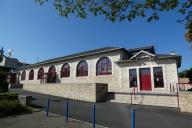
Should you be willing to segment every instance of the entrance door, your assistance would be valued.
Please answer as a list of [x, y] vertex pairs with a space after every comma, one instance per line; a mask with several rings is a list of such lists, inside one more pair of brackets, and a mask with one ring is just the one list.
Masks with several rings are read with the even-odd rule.
[[143, 90], [151, 90], [151, 79], [150, 68], [141, 68], [140, 71], [140, 89]]

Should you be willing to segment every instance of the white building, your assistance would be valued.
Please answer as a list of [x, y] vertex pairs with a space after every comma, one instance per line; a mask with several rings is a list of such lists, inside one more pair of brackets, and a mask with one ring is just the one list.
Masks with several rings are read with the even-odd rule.
[[114, 98], [113, 101], [122, 102], [130, 102], [130, 95], [132, 101], [132, 94], [136, 92], [141, 95], [153, 95], [151, 94], [160, 95], [171, 95], [176, 92], [178, 80], [178, 74], [177, 70], [181, 63], [181, 56], [174, 54], [157, 54], [155, 51], [153, 46], [141, 47], [143, 48], [128, 49], [116, 47], [107, 47], [83, 52], [62, 57], [48, 60], [37, 63], [27, 66], [19, 68], [20, 74], [21, 74], [20, 81], [24, 85], [24, 89], [41, 93], [81, 100], [92, 101], [97, 101], [97, 98], [101, 99], [105, 94], [113, 94]]

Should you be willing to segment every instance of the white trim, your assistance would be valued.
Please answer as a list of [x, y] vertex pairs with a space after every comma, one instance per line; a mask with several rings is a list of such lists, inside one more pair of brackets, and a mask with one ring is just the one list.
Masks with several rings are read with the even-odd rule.
[[[140, 90], [140, 72], [139, 70], [143, 68], [148, 68], [150, 69], [151, 79], [151, 90], [147, 91], [148, 92], [162, 91], [166, 91], [166, 80], [165, 69], [164, 65], [160, 64], [161, 65], [149, 65], [139, 66], [135, 66], [128, 68], [128, 80], [129, 78], [129, 70], [132, 69], [136, 69], [137, 75], [137, 87], [139, 92], [143, 92], [144, 91]], [[156, 67], [162, 67], [163, 77], [164, 87], [160, 88], [155, 88], [154, 81], [153, 67], [154, 68]], [[131, 90], [130, 85], [130, 81], [128, 83], [129, 85], [129, 87]]]
[[142, 50], [140, 51], [136, 54], [129, 59], [131, 59], [136, 58], [139, 54], [144, 53], [149, 55], [150, 56], [155, 57], [155, 55], [145, 51]]

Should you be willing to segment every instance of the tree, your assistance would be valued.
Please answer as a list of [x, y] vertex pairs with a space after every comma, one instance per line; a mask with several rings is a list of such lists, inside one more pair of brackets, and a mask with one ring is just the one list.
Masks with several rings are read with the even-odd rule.
[[191, 68], [187, 70], [183, 70], [182, 72], [179, 72], [179, 77], [182, 78], [189, 78], [190, 83], [192, 83], [192, 68]]
[[186, 26], [187, 31], [185, 35], [186, 40], [189, 42], [190, 42], [190, 46], [192, 47], [192, 22], [189, 22]]
[[[109, 20], [113, 22], [126, 20], [131, 21], [137, 17], [141, 17], [146, 18], [147, 21], [150, 22], [154, 20], [159, 20], [159, 13], [162, 12], [169, 12], [172, 10], [177, 9], [179, 13], [183, 15], [183, 18], [178, 20], [178, 22], [186, 24], [186, 26], [191, 25], [192, 19], [192, 0], [54, 0], [52, 4], [53, 4], [55, 8], [61, 16], [67, 17], [71, 14], [75, 14], [78, 17], [82, 18], [86, 18], [89, 12], [91, 12], [94, 16], [103, 15], [105, 18], [105, 20]], [[191, 27], [187, 28], [186, 37], [186, 38], [190, 43], [192, 39], [191, 34]], [[42, 5], [47, 2], [52, 1], [50, 0], [34, 0], [41, 5]]]
[[185, 78], [185, 74], [183, 72], [179, 72], [178, 74], [179, 78]]
[[190, 81], [191, 84], [192, 82], [192, 68], [190, 68], [187, 72], [187, 74], [186, 74]]

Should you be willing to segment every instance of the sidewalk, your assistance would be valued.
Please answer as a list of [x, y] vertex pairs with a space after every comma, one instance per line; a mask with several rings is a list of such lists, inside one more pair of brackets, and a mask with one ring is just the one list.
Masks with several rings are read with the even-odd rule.
[[[31, 114], [22, 115], [18, 116], [14, 116], [2, 118], [0, 118], [0, 128], [92, 128], [92, 124], [72, 119], [71, 120], [70, 118], [68, 123], [65, 122], [65, 118], [62, 116], [57, 115], [49, 113], [49, 115], [47, 118], [44, 112], [35, 112]], [[96, 128], [105, 128], [101, 126], [100, 126], [96, 126]]]

